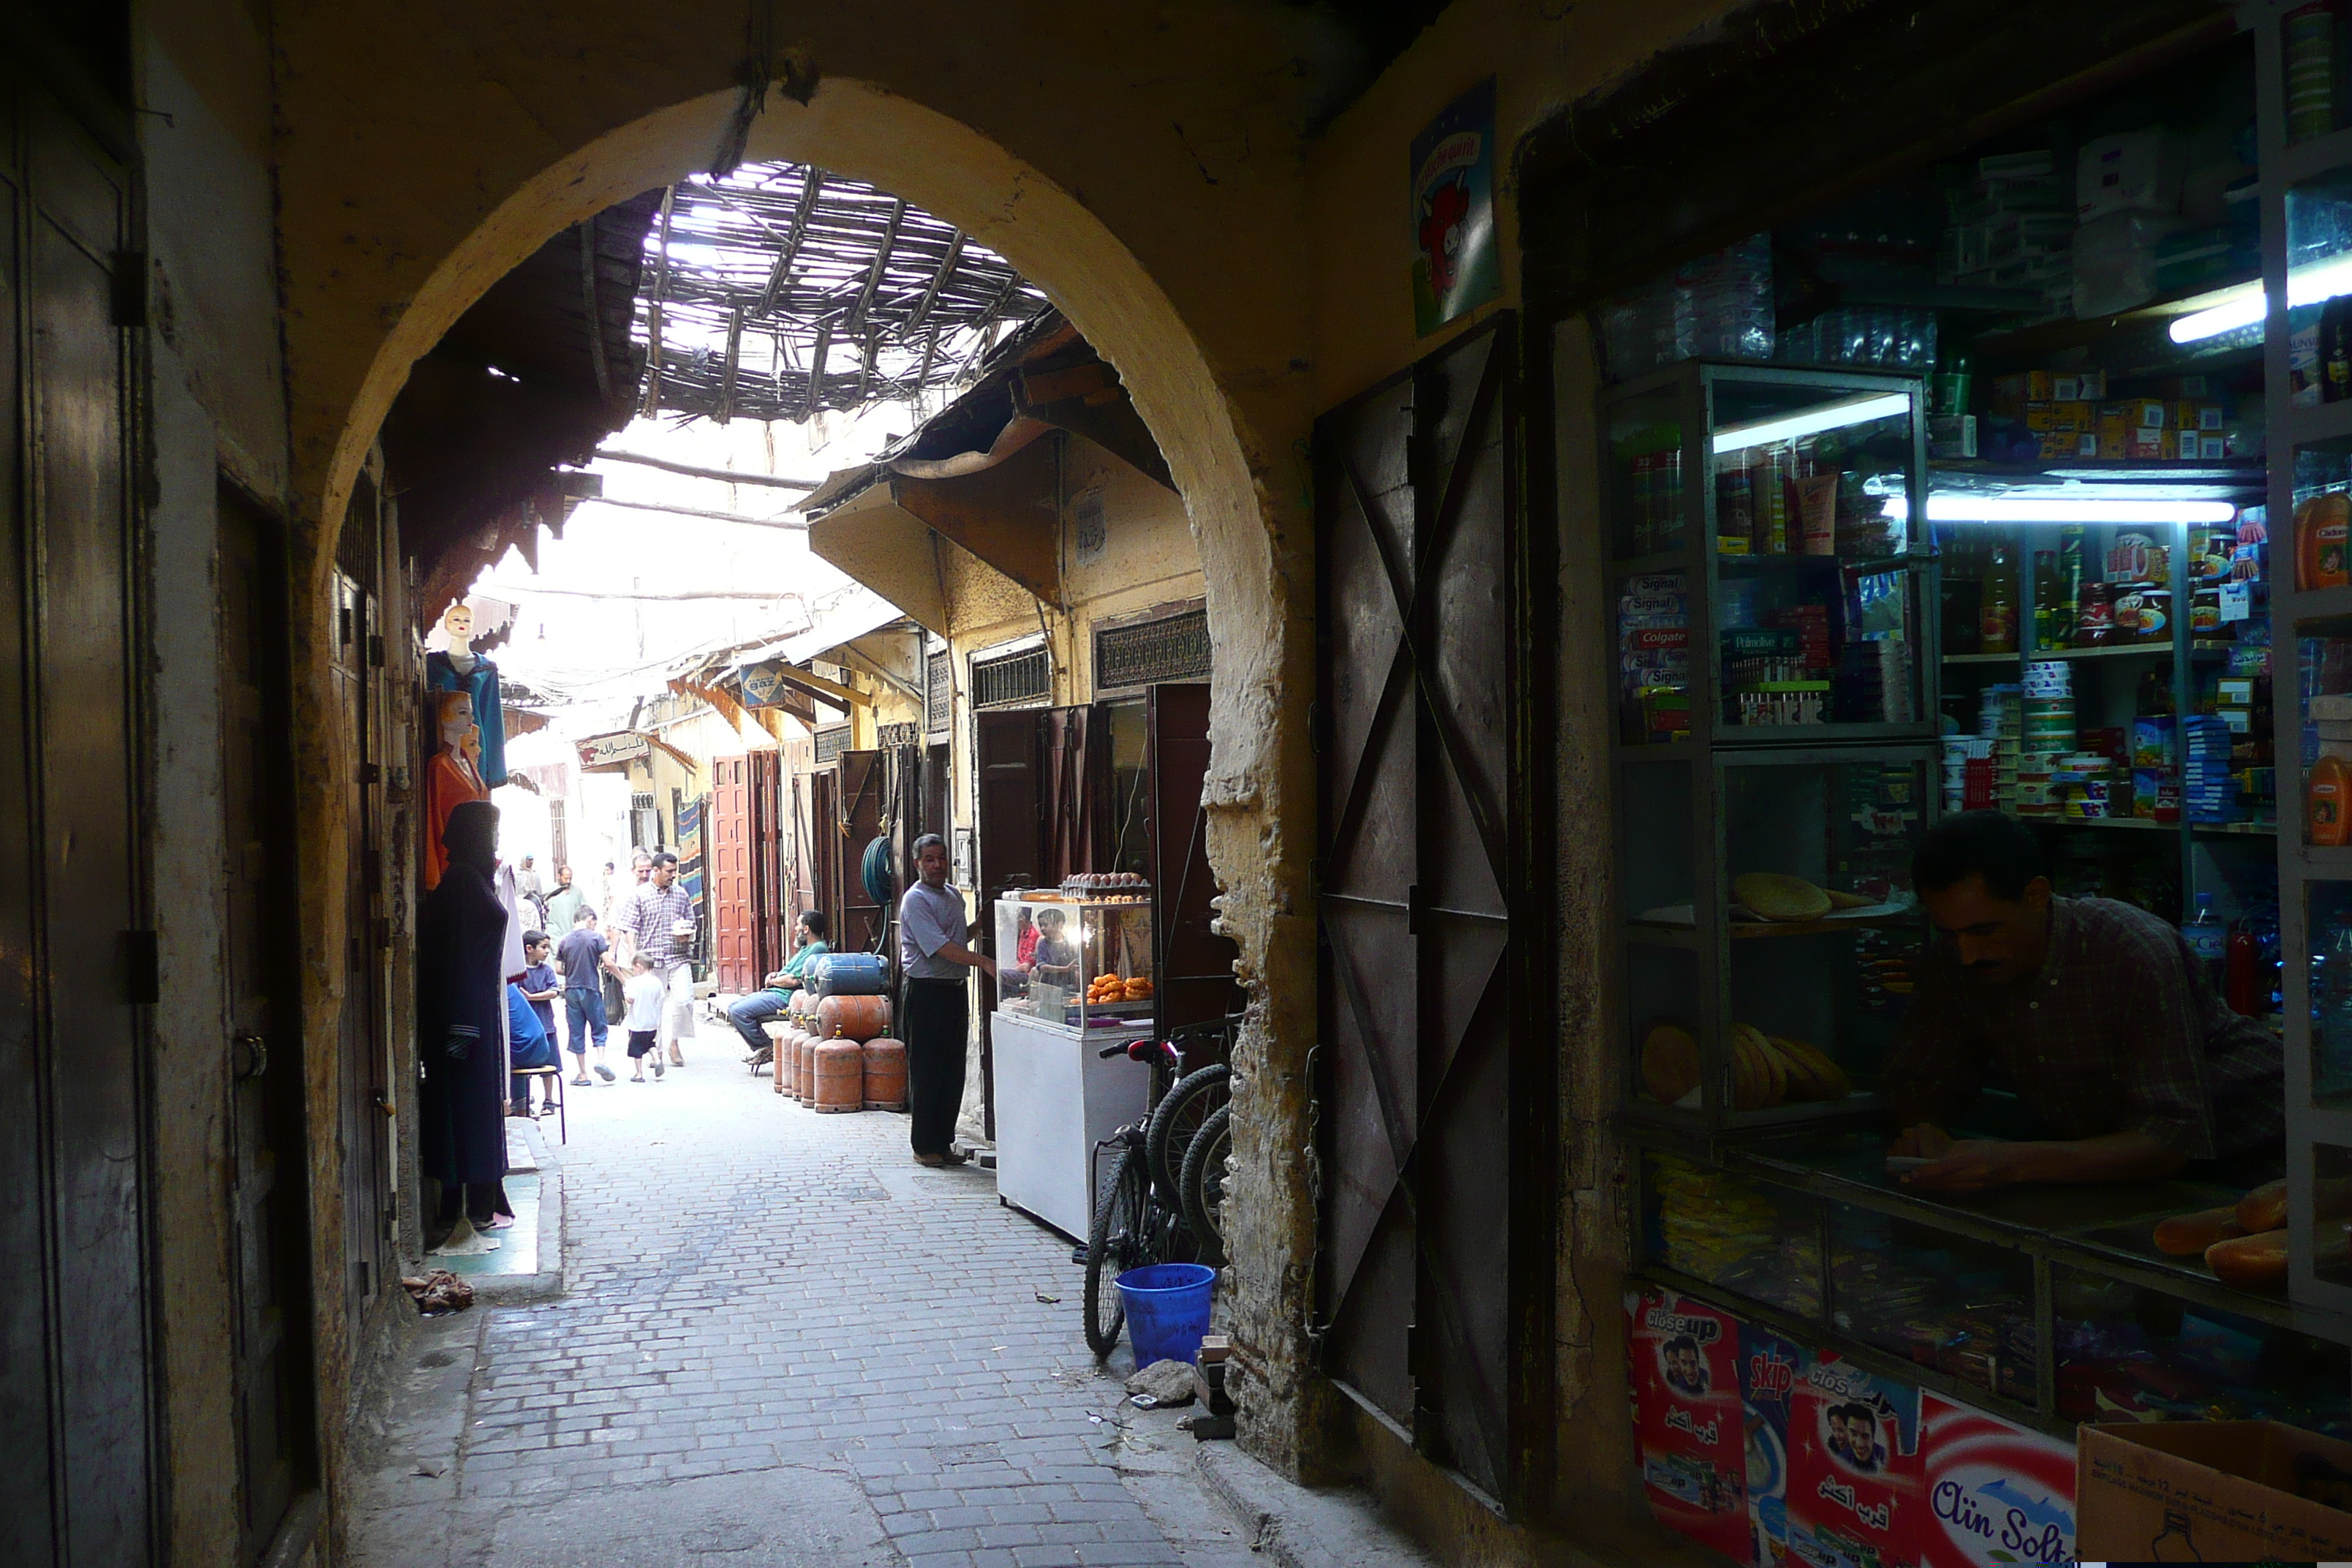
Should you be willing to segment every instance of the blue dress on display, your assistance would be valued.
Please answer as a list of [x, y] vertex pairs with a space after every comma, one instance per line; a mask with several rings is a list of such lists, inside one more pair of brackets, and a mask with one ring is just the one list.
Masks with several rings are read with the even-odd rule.
[[498, 668], [489, 658], [474, 654], [470, 669], [460, 673], [446, 651], [428, 652], [425, 663], [425, 687], [430, 691], [457, 691], [468, 695], [479, 736], [478, 771], [485, 787], [494, 788], [506, 783], [509, 775], [504, 761], [504, 734]]

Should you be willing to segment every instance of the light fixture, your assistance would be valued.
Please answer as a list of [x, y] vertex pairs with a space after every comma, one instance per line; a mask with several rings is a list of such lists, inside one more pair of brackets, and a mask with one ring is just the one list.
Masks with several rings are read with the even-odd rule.
[[1719, 428], [1714, 435], [1712, 450], [1717, 455], [1843, 428], [1910, 411], [1912, 397], [1908, 392], [1892, 392], [1853, 397], [1763, 420]]
[[[2222, 294], [2213, 306], [2176, 318], [2168, 330], [2175, 343], [2196, 342], [2263, 321], [2268, 312], [2269, 300], [2261, 283], [2250, 283]], [[2286, 300], [2290, 308], [2320, 303], [2352, 291], [2352, 257], [2341, 257], [2324, 263], [2290, 270]]]
[[[2135, 500], [2117, 499], [2041, 499], [2015, 496], [1979, 496], [1964, 493], [1935, 493], [1928, 496], [1927, 516], [1930, 522], [2180, 525], [2217, 525], [2234, 521], [2239, 509], [2226, 501], [2180, 500]], [[1896, 520], [1908, 520], [1908, 500], [1895, 496], [1885, 501], [1885, 515]]]

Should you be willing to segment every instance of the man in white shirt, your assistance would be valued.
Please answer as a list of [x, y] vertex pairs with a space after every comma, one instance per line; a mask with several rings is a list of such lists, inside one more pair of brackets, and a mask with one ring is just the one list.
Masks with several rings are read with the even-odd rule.
[[899, 1018], [908, 1060], [911, 1147], [918, 1163], [933, 1168], [962, 1162], [952, 1147], [955, 1122], [962, 1100], [969, 1023], [967, 971], [976, 968], [994, 976], [996, 963], [969, 947], [969, 924], [961, 894], [948, 885], [949, 854], [944, 842], [938, 835], [924, 835], [912, 847], [919, 879], [903, 895], [899, 914], [901, 963], [906, 980]]
[[679, 1039], [694, 1037], [693, 988], [690, 951], [694, 930], [692, 899], [677, 879], [677, 857], [666, 851], [652, 858], [646, 884], [639, 889], [627, 910], [625, 927], [632, 955], [649, 957], [667, 991], [659, 1027], [671, 1064], [684, 1066]]

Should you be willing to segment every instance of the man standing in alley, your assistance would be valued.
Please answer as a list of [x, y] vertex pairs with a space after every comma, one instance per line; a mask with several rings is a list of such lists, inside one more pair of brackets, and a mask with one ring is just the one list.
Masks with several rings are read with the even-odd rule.
[[573, 885], [572, 868], [567, 865], [558, 865], [555, 869], [555, 888], [547, 896], [544, 906], [546, 918], [545, 930], [560, 943], [576, 923], [578, 912], [583, 902], [582, 890]]
[[934, 1168], [961, 1163], [951, 1146], [963, 1093], [969, 1020], [967, 970], [977, 968], [993, 976], [998, 970], [994, 960], [970, 948], [970, 929], [961, 893], [948, 886], [949, 850], [940, 835], [924, 835], [912, 846], [919, 879], [905, 892], [899, 911], [901, 962], [906, 979], [899, 1019], [907, 1051], [912, 1150], [918, 1163]]
[[672, 1065], [684, 1065], [679, 1039], [693, 1036], [693, 985], [689, 950], [693, 929], [692, 898], [677, 879], [677, 856], [666, 851], [651, 858], [646, 882], [637, 891], [626, 912], [625, 931], [629, 941], [629, 958], [649, 957], [665, 990], [659, 1029]]

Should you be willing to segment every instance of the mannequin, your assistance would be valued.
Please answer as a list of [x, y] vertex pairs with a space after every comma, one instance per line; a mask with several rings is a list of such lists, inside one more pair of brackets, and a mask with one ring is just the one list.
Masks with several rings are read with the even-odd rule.
[[504, 733], [498, 668], [492, 661], [471, 651], [474, 622], [473, 611], [461, 601], [446, 610], [439, 624], [448, 642], [448, 651], [427, 653], [425, 681], [428, 691], [458, 691], [467, 696], [479, 733], [478, 742], [480, 776], [488, 789], [506, 784], [509, 774], [504, 760]]
[[447, 862], [445, 873], [420, 906], [418, 937], [419, 981], [417, 1037], [423, 1075], [419, 1131], [421, 1172], [442, 1184], [441, 1220], [454, 1227], [443, 1247], [453, 1251], [490, 1250], [496, 1240], [474, 1234], [492, 1226], [505, 1171], [505, 988], [500, 973], [507, 914], [492, 889], [499, 812], [485, 800], [458, 802], [448, 816], [445, 837]]
[[442, 879], [448, 858], [446, 844], [447, 826], [456, 808], [466, 802], [486, 800], [488, 792], [473, 759], [472, 743], [478, 732], [471, 700], [462, 692], [440, 692], [430, 698], [439, 747], [425, 766], [425, 850], [422, 867], [424, 885], [429, 892]]

